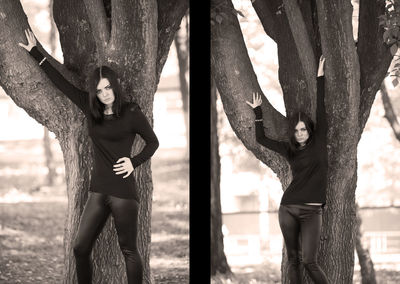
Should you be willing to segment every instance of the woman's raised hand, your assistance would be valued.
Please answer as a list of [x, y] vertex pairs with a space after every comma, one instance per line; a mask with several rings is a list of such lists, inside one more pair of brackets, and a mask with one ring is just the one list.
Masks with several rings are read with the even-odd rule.
[[26, 29], [25, 32], [26, 37], [28, 42], [28, 44], [26, 45], [22, 43], [19, 43], [20, 46], [24, 48], [29, 52], [35, 45], [36, 47], [37, 42], [35, 37], [33, 33], [33, 32], [28, 29]]
[[261, 105], [262, 103], [261, 95], [260, 95], [256, 92], [254, 93], [253, 94], [253, 101], [252, 103], [248, 101], [246, 101], [247, 104], [253, 108], [255, 108]]

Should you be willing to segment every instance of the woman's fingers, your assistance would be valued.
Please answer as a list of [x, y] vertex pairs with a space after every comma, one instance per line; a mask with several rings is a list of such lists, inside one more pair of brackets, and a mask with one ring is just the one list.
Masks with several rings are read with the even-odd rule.
[[126, 161], [122, 161], [120, 162], [121, 159], [117, 161], [116, 164], [113, 165], [114, 168], [119, 167], [123, 167], [125, 162]]
[[256, 106], [262, 105], [261, 104], [262, 102], [260, 94], [256, 93], [256, 95], [255, 102], [254, 102]]
[[113, 170], [117, 175], [126, 174], [126, 175], [122, 177], [125, 178], [129, 176], [133, 171], [134, 169], [130, 162], [129, 158], [123, 157], [119, 159], [118, 159], [116, 163], [116, 164], [113, 165]]
[[33, 33], [29, 29], [25, 29], [24, 32], [27, 40], [27, 44], [19, 43], [17, 44], [22, 47], [28, 51], [29, 51], [33, 48], [32, 47], [36, 45], [36, 40]]
[[125, 167], [124, 165], [114, 165], [114, 166], [113, 170], [116, 171], [126, 168]]
[[253, 92], [252, 94], [253, 102], [246, 101], [247, 104], [253, 108], [254, 108], [262, 104], [262, 102], [261, 95], [257, 92]]
[[114, 169], [115, 174], [117, 174], [118, 175], [123, 173], [127, 171], [126, 169]]
[[[24, 43], [18, 43], [18, 45], [26, 49], [27, 49], [28, 45], [23, 44]], [[28, 43], [29, 45], [28, 35], [27, 34], [27, 30], [24, 31], [26, 37], [28, 41]]]
[[122, 177], [124, 178], [128, 177], [132, 172], [133, 171], [127, 171], [127, 174], [124, 176]]
[[134, 170], [125, 169], [127, 168], [124, 168], [120, 169], [112, 169], [114, 170], [116, 175], [126, 174], [122, 177], [124, 178], [128, 177], [133, 171]]
[[32, 42], [32, 38], [29, 30], [27, 29], [26, 28], [25, 33], [26, 37], [28, 42], [28, 44]]
[[125, 158], [124, 157], [119, 159], [115, 162], [118, 163], [126, 161], [125, 160]]

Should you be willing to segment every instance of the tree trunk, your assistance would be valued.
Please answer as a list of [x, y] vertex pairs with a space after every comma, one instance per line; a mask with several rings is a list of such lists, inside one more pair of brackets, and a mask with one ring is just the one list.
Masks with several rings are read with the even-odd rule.
[[356, 207], [356, 229], [355, 227], [356, 233], [356, 239], [355, 243], [356, 249], [357, 254], [361, 270], [362, 284], [376, 284], [375, 272], [372, 260], [370, 257], [369, 250], [365, 248], [362, 242], [362, 232], [361, 228], [362, 220], [359, 212], [361, 212], [357, 204]]
[[[189, 54], [189, 17], [187, 13], [182, 22], [185, 27], [178, 30], [175, 36], [174, 41], [176, 49], [179, 67], [179, 78], [182, 103], [186, 133], [186, 137], [187, 145], [189, 145], [189, 123], [188, 119], [189, 103], [189, 92], [187, 79]], [[188, 158], [188, 151], [186, 154]]]
[[397, 117], [395, 113], [386, 88], [385, 81], [383, 81], [380, 90], [385, 113], [384, 117], [386, 118], [390, 125], [397, 140], [400, 141], [400, 125], [398, 121]]
[[[47, 179], [47, 184], [51, 186], [54, 184], [54, 179], [56, 176], [56, 171], [54, 163], [54, 160], [51, 148], [51, 142], [49, 136], [49, 132], [47, 128], [43, 127], [44, 131], [43, 142], [45, 157], [46, 162], [46, 166], [48, 170]], [[54, 56], [55, 51], [56, 47], [56, 33], [55, 26], [53, 22], [51, 22], [50, 29], [50, 33], [49, 38], [51, 53]], [[53, 0], [49, 0], [49, 12], [51, 19], [52, 17], [53, 5]]]
[[211, 88], [211, 166], [211, 225], [211, 245], [210, 249], [211, 261], [211, 277], [219, 273], [229, 275], [231, 274], [231, 270], [228, 264], [224, 251], [224, 247], [222, 229], [222, 219], [220, 195], [220, 165], [219, 146], [217, 128], [218, 121], [216, 104], [217, 98], [217, 91], [214, 83], [212, 83]]
[[[177, 0], [159, 4], [155, 1], [105, 1], [106, 7], [92, 5], [91, 0], [85, 1], [75, 0], [67, 1], [57, 0], [53, 5], [54, 18], [60, 34], [60, 40], [64, 57], [64, 64], [58, 63], [38, 45], [51, 64], [78, 88], [85, 89], [87, 76], [95, 66], [103, 63], [109, 65], [119, 74], [125, 99], [137, 102], [152, 125], [152, 112], [153, 100], [161, 72], [175, 33], [188, 7], [187, 0]], [[18, 42], [26, 42], [23, 30], [29, 26], [25, 15], [19, 1], [4, 0], [0, 6], [0, 35], [3, 40], [0, 43], [0, 84], [8, 95], [33, 118], [55, 133], [60, 143], [64, 158], [66, 176], [68, 203], [64, 240], [65, 265], [64, 270], [64, 283], [75, 283], [75, 263], [72, 251], [72, 242], [76, 234], [80, 217], [86, 200], [90, 179], [90, 172], [92, 161], [90, 140], [88, 136], [86, 121], [78, 108], [56, 89], [25, 50], [18, 46]], [[103, 230], [93, 249], [94, 283], [126, 283], [125, 266], [117, 241], [115, 230], [110, 218]], [[150, 271], [150, 255], [152, 184], [150, 162], [146, 162], [133, 171], [139, 190], [140, 205], [139, 212], [138, 248], [143, 260], [144, 274], [144, 283], [152, 283]], [[143, 140], [138, 137], [131, 150], [136, 154], [143, 146]]]
[[45, 160], [46, 166], [48, 170], [46, 184], [50, 186], [54, 186], [54, 180], [56, 176], [56, 172], [53, 155], [51, 147], [51, 143], [48, 129], [45, 127], [43, 127], [44, 133], [43, 140], [43, 144]]
[[[84, 124], [83, 126], [74, 125], [75, 127], [65, 128], [65, 135], [58, 137], [63, 154], [65, 169], [68, 203], [64, 234], [64, 268], [63, 272], [64, 278], [63, 283], [67, 284], [76, 283], [76, 276], [75, 261], [73, 253], [73, 241], [76, 235], [80, 218], [88, 195], [88, 191], [90, 176], [90, 169], [92, 162], [92, 156], [90, 141]], [[98, 280], [98, 273], [95, 271], [93, 280]], [[120, 272], [115, 278], [119, 280], [122, 277]], [[108, 274], [103, 274], [104, 277], [109, 278]], [[118, 274], [112, 273], [113, 277]], [[104, 247], [110, 249], [105, 244]], [[112, 242], [109, 246], [112, 246]]]

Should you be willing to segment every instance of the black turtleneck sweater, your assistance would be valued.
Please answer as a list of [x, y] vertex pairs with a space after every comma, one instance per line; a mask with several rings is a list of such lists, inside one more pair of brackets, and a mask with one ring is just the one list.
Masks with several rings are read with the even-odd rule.
[[[89, 106], [89, 94], [77, 88], [70, 83], [46, 60], [40, 65], [47, 75], [54, 84], [59, 89], [75, 104], [80, 108], [88, 119], [89, 135], [93, 143], [94, 151], [94, 163], [91, 176], [90, 191], [98, 192], [117, 197], [127, 199], [133, 198], [139, 201], [135, 179], [132, 172], [127, 178], [123, 178], [124, 174], [116, 175], [113, 170], [113, 166], [117, 160], [123, 157], [129, 157], [134, 168], [135, 168], [150, 158], [159, 146], [158, 140], [150, 124], [138, 105], [134, 103], [124, 103], [119, 117], [105, 115], [104, 120], [97, 124], [92, 118]], [[137, 133], [144, 139], [146, 144], [140, 153], [130, 159], [130, 152]], [[44, 58], [35, 45], [29, 53], [39, 62]]]
[[[316, 123], [316, 127], [312, 136], [304, 148], [300, 149], [292, 150], [289, 146], [288, 142], [272, 140], [265, 136], [264, 132], [263, 121], [255, 121], [256, 133], [256, 141], [262, 145], [278, 153], [287, 159], [291, 167], [293, 178], [291, 183], [285, 191], [281, 200], [281, 205], [293, 204], [316, 203], [321, 203], [325, 206], [326, 200], [327, 174], [328, 163], [327, 160], [327, 125], [324, 102], [324, 76], [317, 77], [317, 100]], [[260, 105], [254, 109], [256, 120], [262, 119], [262, 113]]]

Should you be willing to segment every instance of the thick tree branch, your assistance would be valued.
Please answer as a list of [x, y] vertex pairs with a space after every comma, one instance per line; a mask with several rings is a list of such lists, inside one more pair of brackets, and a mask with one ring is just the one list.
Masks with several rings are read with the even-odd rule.
[[285, 14], [281, 0], [266, 1], [261, 0], [261, 4], [255, 5], [258, 0], [253, 3], [253, 4], [264, 26], [266, 26], [269, 21], [265, 18], [270, 15], [273, 20], [274, 40], [276, 41], [278, 49], [279, 69], [279, 81], [282, 88], [284, 100], [287, 116], [291, 116], [296, 111], [301, 110], [306, 111], [311, 116], [313, 116], [313, 99], [309, 95], [306, 81], [306, 77], [299, 58], [299, 55], [295, 46], [295, 42], [289, 25], [287, 16]]
[[360, 1], [359, 12], [359, 25], [357, 49], [360, 65], [360, 81], [361, 91], [359, 116], [360, 126], [360, 138], [363, 129], [369, 116], [370, 110], [374, 101], [376, 94], [379, 89], [389, 67], [393, 57], [390, 53], [389, 47], [383, 42], [383, 28], [379, 26], [379, 21], [378, 16], [383, 15], [385, 10], [385, 1]]
[[305, 22], [299, 6], [296, 0], [283, 0], [285, 12], [287, 16], [288, 20], [292, 33], [294, 39], [301, 64], [304, 71], [305, 76], [308, 88], [308, 93], [313, 103], [315, 101], [316, 85], [316, 77], [317, 71], [315, 61], [315, 57], [313, 45], [311, 44], [310, 37], [307, 30]]
[[[72, 125], [75, 123], [81, 123], [82, 117], [76, 115], [78, 112], [76, 107], [55, 88], [44, 73], [40, 69], [35, 60], [22, 48], [17, 44], [20, 42], [27, 42], [23, 30], [29, 27], [26, 17], [19, 2], [10, 0], [2, 3], [0, 7], [0, 36], [3, 40], [0, 43], [0, 83], [6, 92], [15, 102], [19, 106], [25, 109], [27, 113], [56, 134], [60, 136], [60, 125]], [[52, 64], [70, 80], [78, 86], [80, 86], [77, 81], [69, 74], [65, 68], [49, 55], [38, 43], [39, 48]], [[54, 117], [59, 118], [54, 121]]]
[[158, 83], [161, 73], [162, 69], [167, 59], [169, 50], [176, 32], [178, 30], [183, 18], [187, 11], [189, 2], [188, 0], [172, 0], [170, 1], [158, 0], [158, 42], [157, 58], [156, 77]]
[[[210, 5], [220, 7], [220, 11], [228, 15], [220, 24], [211, 25], [211, 63], [212, 73], [218, 88], [224, 108], [224, 110], [235, 133], [248, 149], [254, 153], [256, 157], [268, 165], [284, 180], [283, 176], [288, 174], [288, 168], [283, 169], [282, 165], [286, 165], [285, 160], [277, 154], [261, 146], [255, 141], [254, 128], [254, 115], [250, 107], [246, 104], [246, 100], [251, 101], [253, 92], [262, 93], [255, 74], [244, 42], [242, 33], [236, 16], [230, 12], [233, 8], [232, 2], [226, 0], [213, 0]], [[272, 139], [282, 140], [286, 138], [286, 129], [287, 123], [285, 117], [275, 110], [263, 95], [263, 102], [262, 106], [265, 125], [268, 134]]]
[[[289, 115], [301, 109], [309, 113], [313, 118], [315, 111], [316, 100], [315, 93], [316, 88], [315, 79], [316, 73], [311, 69], [315, 68], [315, 56], [310, 60], [305, 61], [310, 68], [299, 67], [303, 65], [300, 57], [304, 50], [312, 49], [307, 53], [315, 53], [316, 49], [315, 47], [319, 46], [319, 38], [315, 37], [314, 25], [312, 16], [314, 12], [310, 4], [306, 1], [300, 5], [295, 4], [300, 15], [300, 17], [291, 18], [292, 25], [297, 25], [298, 20], [302, 21], [306, 36], [305, 40], [309, 42], [310, 48], [299, 47], [299, 49], [293, 48], [296, 45], [283, 4], [282, 0], [257, 0], [252, 3], [255, 10], [263, 26], [265, 31], [278, 45], [279, 69], [279, 80], [282, 87], [287, 114]], [[316, 39], [314, 43], [310, 38]], [[298, 70], [298, 72], [290, 72], [293, 70]], [[290, 94], [286, 90], [291, 90]], [[303, 99], [305, 95], [307, 99]]]
[[71, 0], [67, 1], [61, 0], [54, 0], [53, 11], [54, 20], [59, 31], [60, 41], [63, 53], [65, 66], [70, 70], [72, 70], [82, 78], [84, 78], [91, 72], [93, 67], [97, 64], [96, 56], [87, 56], [87, 54], [96, 54], [96, 43], [92, 32], [92, 28], [89, 23], [89, 20], [84, 3], [80, 0]]
[[154, 40], [150, 39], [150, 37], [157, 37], [150, 32], [149, 32], [157, 18], [157, 4], [156, 0], [113, 0], [111, 3], [111, 19], [112, 23], [111, 38], [111, 44], [110, 49], [112, 50], [122, 48], [128, 48], [133, 53], [137, 53], [137, 56], [140, 56], [140, 52], [144, 52], [143, 48], [149, 44], [154, 44]]
[[381, 85], [380, 91], [381, 93], [383, 105], [385, 110], [385, 114], [384, 116], [388, 121], [393, 131], [396, 138], [396, 139], [400, 141], [400, 125], [396, 115], [393, 108], [392, 104], [388, 95], [385, 83], [385, 81], [383, 81]]
[[104, 51], [109, 40], [110, 36], [110, 28], [108, 24], [107, 19], [105, 8], [102, 0], [84, 0], [85, 6], [86, 6], [86, 10], [94, 36], [95, 41], [96, 43], [97, 49], [100, 55], [99, 57], [102, 58], [104, 57]]
[[[155, 75], [156, 65], [156, 57], [158, 41], [157, 36], [157, 5], [156, 0], [113, 0], [111, 3], [111, 37], [110, 42], [106, 51], [106, 60], [117, 72], [121, 77], [122, 86], [125, 93], [129, 95], [129, 99], [137, 101], [141, 106], [151, 106], [156, 88], [156, 79]], [[126, 76], [130, 73], [135, 75], [134, 77]], [[151, 110], [143, 109], [146, 113]], [[148, 84], [142, 84], [142, 82], [148, 82]], [[128, 67], [129, 73], [126, 72]], [[120, 50], [124, 50], [123, 54]]]
[[[358, 57], [356, 52], [356, 48], [352, 33], [352, 8], [349, 1], [343, 0], [338, 3], [327, 0], [318, 0], [317, 5], [322, 51], [326, 55], [325, 74], [328, 90], [334, 86], [341, 86], [341, 89], [332, 90], [329, 98], [326, 98], [327, 103], [327, 112], [333, 115], [345, 123], [339, 127], [341, 128], [345, 127], [346, 131], [339, 130], [338, 125], [330, 128], [347, 136], [346, 132], [353, 134], [356, 129], [358, 131], [359, 96], [360, 92], [359, 86], [360, 74], [359, 70]], [[347, 82], [339, 85], [334, 82]], [[337, 19], [334, 21], [329, 19]], [[331, 108], [335, 106], [334, 110]]]
[[[118, 48], [122, 47], [124, 41], [129, 40], [132, 36], [133, 29], [130, 28], [135, 24], [137, 25], [135, 31], [138, 33], [142, 33], [145, 28], [146, 23], [146, 19], [142, 17], [144, 13], [146, 15], [148, 6], [154, 4], [154, 1], [148, 1], [148, 5], [145, 1], [137, 0], [111, 0], [111, 45], [112, 43], [111, 49]], [[133, 48], [135, 43], [134, 41], [129, 41], [125, 44], [128, 44], [127, 47]]]
[[276, 14], [278, 10], [278, 7], [282, 4], [282, 0], [275, 1], [269, 0], [255, 0], [257, 1], [252, 1], [253, 8], [254, 8], [267, 35], [276, 42], [277, 40], [276, 36], [277, 37], [276, 33], [277, 33], [275, 25], [276, 21]]

